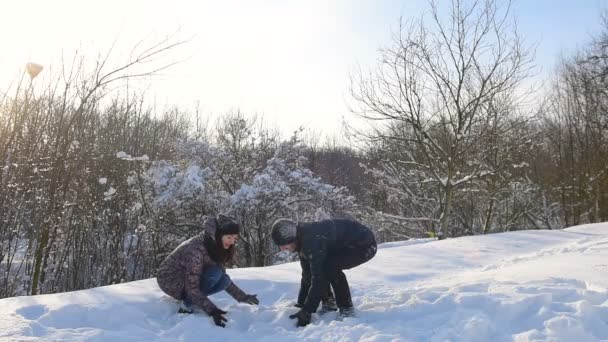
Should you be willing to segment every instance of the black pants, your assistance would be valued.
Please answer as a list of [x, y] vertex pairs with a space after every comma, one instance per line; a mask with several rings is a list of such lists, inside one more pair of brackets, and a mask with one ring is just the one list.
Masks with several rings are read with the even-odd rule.
[[360, 265], [368, 261], [374, 257], [377, 251], [377, 246], [375, 241], [367, 245], [359, 246], [346, 247], [335, 252], [328, 256], [324, 264], [324, 268], [325, 276], [328, 281], [327, 292], [323, 299], [326, 300], [331, 294], [330, 284], [334, 291], [337, 305], [340, 308], [348, 308], [353, 306], [349, 285], [346, 277], [343, 271]]

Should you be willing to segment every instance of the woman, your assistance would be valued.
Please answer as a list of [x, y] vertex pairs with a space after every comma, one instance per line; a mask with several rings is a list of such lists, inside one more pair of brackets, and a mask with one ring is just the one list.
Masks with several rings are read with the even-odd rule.
[[178, 313], [193, 313], [192, 306], [195, 305], [201, 308], [212, 318], [217, 326], [224, 327], [227, 319], [223, 316], [227, 313], [214, 305], [207, 296], [225, 290], [237, 301], [258, 305], [259, 301], [256, 295], [245, 294], [241, 289], [234, 284], [226, 273], [225, 265], [233, 261], [235, 244], [240, 228], [238, 224], [225, 216], [219, 215], [217, 219], [212, 217], [205, 220], [203, 232], [179, 245], [161, 264], [158, 272], [157, 281], [160, 288], [168, 295], [183, 302]]

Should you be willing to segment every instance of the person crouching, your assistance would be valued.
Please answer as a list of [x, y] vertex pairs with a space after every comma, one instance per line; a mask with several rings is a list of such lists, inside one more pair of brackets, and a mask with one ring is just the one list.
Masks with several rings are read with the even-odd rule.
[[255, 305], [259, 304], [258, 296], [244, 293], [230, 278], [226, 272], [225, 265], [233, 261], [235, 244], [238, 238], [240, 227], [237, 223], [225, 216], [219, 215], [217, 219], [212, 217], [207, 218], [204, 223], [204, 231], [179, 245], [161, 264], [158, 271], [157, 282], [161, 290], [168, 295], [183, 302], [178, 313], [193, 313], [193, 305], [201, 308], [211, 317], [217, 326], [224, 327], [227, 320], [224, 316], [227, 312], [220, 309], [207, 297], [224, 290], [239, 302]]

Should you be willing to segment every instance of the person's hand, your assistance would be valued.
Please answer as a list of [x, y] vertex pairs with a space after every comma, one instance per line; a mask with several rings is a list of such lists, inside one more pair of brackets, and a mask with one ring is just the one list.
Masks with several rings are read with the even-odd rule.
[[257, 305], [259, 304], [259, 300], [256, 295], [247, 294], [243, 300], [242, 302], [252, 305]]
[[304, 310], [300, 310], [295, 314], [289, 316], [290, 319], [297, 319], [296, 327], [303, 327], [311, 323], [311, 314], [308, 312]]
[[303, 308], [303, 304], [297, 302], [292, 306], [299, 308]]
[[225, 327], [225, 322], [227, 322], [227, 320], [224, 316], [227, 312], [217, 308], [216, 308], [209, 314], [213, 319], [215, 324], [220, 327]]

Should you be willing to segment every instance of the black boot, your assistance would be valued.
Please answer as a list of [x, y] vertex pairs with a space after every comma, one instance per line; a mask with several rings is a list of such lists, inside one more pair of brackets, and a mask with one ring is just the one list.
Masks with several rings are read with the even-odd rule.
[[322, 298], [322, 305], [319, 311], [318, 310], [319, 315], [322, 315], [328, 312], [338, 311], [338, 308], [336, 304], [336, 300], [333, 293], [331, 289], [331, 285], [328, 281], [325, 293], [323, 297]]
[[339, 310], [339, 316], [343, 318], [350, 317], [354, 317], [355, 315], [355, 310], [353, 306], [349, 306], [351, 307], [341, 307]]
[[192, 314], [194, 311], [191, 305], [190, 305], [184, 301], [180, 304], [179, 310], [178, 308], [178, 313], [183, 314]]
[[322, 301], [322, 305], [319, 311], [318, 312], [319, 316], [329, 312], [337, 311], [338, 309], [335, 298], [333, 296], [325, 298]]

